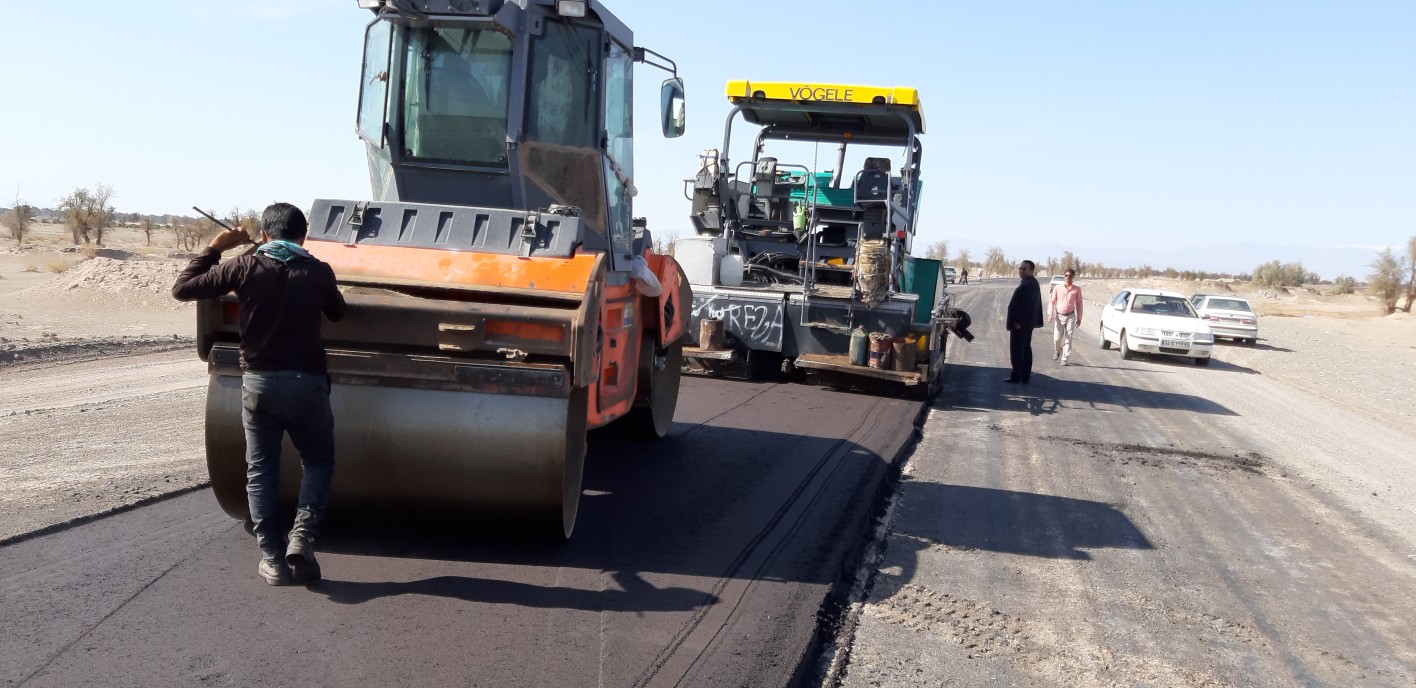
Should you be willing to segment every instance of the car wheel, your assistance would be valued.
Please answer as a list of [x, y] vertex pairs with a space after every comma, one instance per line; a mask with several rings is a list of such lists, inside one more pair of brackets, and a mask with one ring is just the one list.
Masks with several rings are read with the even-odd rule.
[[1118, 348], [1120, 349], [1123, 360], [1131, 360], [1135, 358], [1135, 352], [1132, 351], [1128, 345], [1126, 334], [1124, 331], [1119, 335]]
[[1246, 346], [1253, 347], [1256, 345], [1257, 339], [1255, 338], [1249, 338], [1243, 341]]
[[1207, 357], [1200, 358], [1194, 358], [1194, 364], [1198, 366], [1207, 366], [1210, 364], [1211, 358]]
[[1111, 347], [1111, 342], [1106, 337], [1104, 327], [1101, 327], [1099, 331], [1099, 340], [1098, 340], [1100, 348], [1104, 350], [1109, 350]]

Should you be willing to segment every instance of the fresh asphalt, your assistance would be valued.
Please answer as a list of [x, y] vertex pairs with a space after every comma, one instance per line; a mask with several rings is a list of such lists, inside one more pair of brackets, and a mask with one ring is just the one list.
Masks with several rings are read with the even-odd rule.
[[528, 539], [511, 524], [483, 518], [475, 522], [403, 523], [392, 517], [337, 527], [321, 546], [325, 580], [309, 587], [268, 587], [255, 573], [257, 554], [253, 541], [203, 490], [0, 548], [0, 679], [8, 686], [373, 685], [564, 686], [766, 686], [791, 684], [810, 674], [825, 634], [818, 615], [857, 566], [883, 486], [916, 437], [921, 402], [784, 383], [687, 378], [670, 437], [657, 442], [628, 441], [608, 430], [592, 432], [577, 530], [568, 543]]

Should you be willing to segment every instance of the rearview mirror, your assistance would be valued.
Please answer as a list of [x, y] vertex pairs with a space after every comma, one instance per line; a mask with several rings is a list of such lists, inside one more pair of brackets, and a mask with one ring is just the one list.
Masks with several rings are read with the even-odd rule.
[[681, 78], [674, 77], [664, 81], [661, 90], [661, 124], [663, 135], [668, 138], [675, 138], [680, 136], [684, 133], [686, 125], [686, 101], [683, 82]]

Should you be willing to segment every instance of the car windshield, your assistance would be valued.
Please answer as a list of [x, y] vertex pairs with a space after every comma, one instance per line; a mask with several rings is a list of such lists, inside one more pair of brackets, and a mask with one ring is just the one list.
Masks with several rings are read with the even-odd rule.
[[1252, 312], [1252, 309], [1248, 303], [1240, 299], [1213, 298], [1208, 301], [1207, 308], [1212, 309], [1248, 312]]
[[1131, 312], [1193, 318], [1197, 317], [1190, 303], [1182, 297], [1175, 296], [1148, 294], [1137, 294], [1134, 298], [1132, 303]]

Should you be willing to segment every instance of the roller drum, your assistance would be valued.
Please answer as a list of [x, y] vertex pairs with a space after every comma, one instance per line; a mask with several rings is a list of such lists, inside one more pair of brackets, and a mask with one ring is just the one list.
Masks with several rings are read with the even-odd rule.
[[[332, 512], [383, 510], [482, 512], [521, 519], [528, 524], [559, 523], [565, 537], [571, 534], [578, 506], [585, 449], [588, 389], [574, 389], [568, 397], [516, 395], [335, 383], [330, 394], [335, 423], [335, 469], [330, 506]], [[206, 414], [207, 459], [214, 493], [223, 511], [240, 520], [248, 515], [245, 487], [245, 438], [241, 420], [241, 377], [213, 374], [209, 384]], [[282, 450], [281, 494], [284, 502], [294, 504], [300, 479], [299, 454], [287, 437]]]

